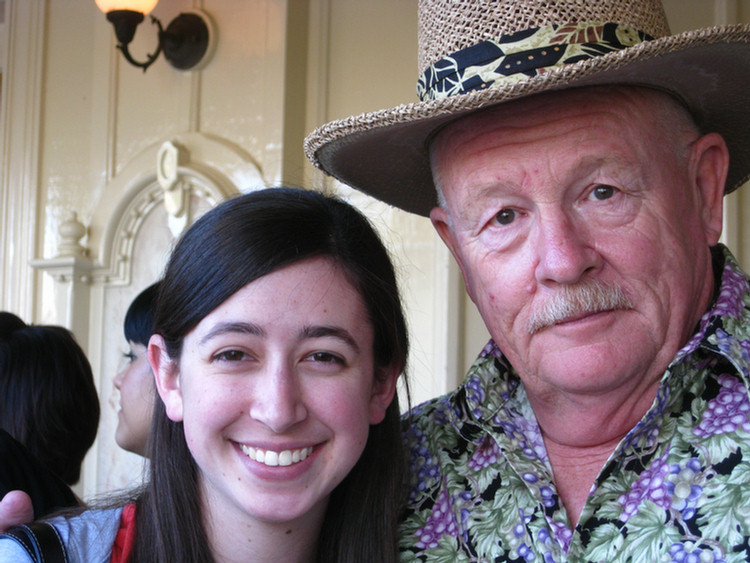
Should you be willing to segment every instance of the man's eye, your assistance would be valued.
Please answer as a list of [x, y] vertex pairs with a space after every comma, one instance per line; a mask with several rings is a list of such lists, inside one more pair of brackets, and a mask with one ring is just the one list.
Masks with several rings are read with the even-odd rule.
[[496, 218], [497, 222], [502, 225], [507, 225], [513, 222], [516, 217], [516, 213], [511, 209], [503, 209], [497, 213]]
[[592, 194], [594, 198], [600, 201], [606, 200], [612, 198], [615, 192], [615, 187], [608, 185], [600, 185], [593, 189]]

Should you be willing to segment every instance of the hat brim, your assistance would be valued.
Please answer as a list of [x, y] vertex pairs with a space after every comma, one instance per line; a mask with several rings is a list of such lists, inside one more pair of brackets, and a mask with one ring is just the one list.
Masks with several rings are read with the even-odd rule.
[[750, 24], [704, 29], [661, 38], [582, 62], [568, 65], [517, 83], [434, 100], [410, 104], [330, 122], [312, 132], [305, 141], [305, 152], [312, 163], [340, 181], [401, 209], [427, 217], [437, 202], [429, 164], [428, 143], [433, 132], [447, 123], [474, 111], [540, 93], [579, 87], [609, 85], [635, 85], [667, 91], [683, 101], [704, 133], [715, 131], [724, 137], [730, 151], [730, 168], [726, 186], [727, 193], [744, 184], [750, 172]]

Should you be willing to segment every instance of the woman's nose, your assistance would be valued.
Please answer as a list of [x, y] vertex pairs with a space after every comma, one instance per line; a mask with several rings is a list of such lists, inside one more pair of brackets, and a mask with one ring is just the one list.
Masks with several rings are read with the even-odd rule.
[[307, 410], [304, 404], [298, 376], [288, 367], [277, 366], [257, 375], [258, 379], [257, 384], [253, 386], [253, 396], [250, 411], [250, 416], [268, 427], [276, 433], [282, 433], [305, 419], [307, 415]]

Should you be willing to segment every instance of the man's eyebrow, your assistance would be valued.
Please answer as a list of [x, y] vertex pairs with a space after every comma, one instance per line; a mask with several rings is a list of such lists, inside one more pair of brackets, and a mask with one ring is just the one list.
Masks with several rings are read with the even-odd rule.
[[199, 344], [204, 344], [213, 338], [224, 334], [237, 333], [259, 336], [265, 336], [265, 331], [259, 326], [252, 323], [238, 322], [226, 322], [224, 323], [220, 323], [213, 328], [200, 340]]
[[591, 155], [585, 156], [579, 159], [577, 165], [578, 168], [585, 167], [593, 169], [606, 165], [621, 168], [628, 166], [635, 161], [634, 160], [617, 153], [609, 153], [605, 155]]
[[318, 325], [314, 326], [305, 326], [300, 333], [300, 338], [311, 338], [332, 337], [337, 338], [343, 341], [351, 347], [357, 352], [361, 352], [356, 341], [348, 331], [343, 328], [334, 326], [325, 326]]

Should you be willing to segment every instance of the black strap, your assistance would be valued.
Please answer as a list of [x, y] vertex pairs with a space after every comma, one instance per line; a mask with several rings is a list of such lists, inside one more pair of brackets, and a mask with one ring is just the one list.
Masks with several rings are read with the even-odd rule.
[[29, 524], [10, 527], [1, 537], [10, 537], [19, 543], [26, 551], [35, 563], [68, 563], [67, 551], [55, 527], [45, 522], [34, 522]]

